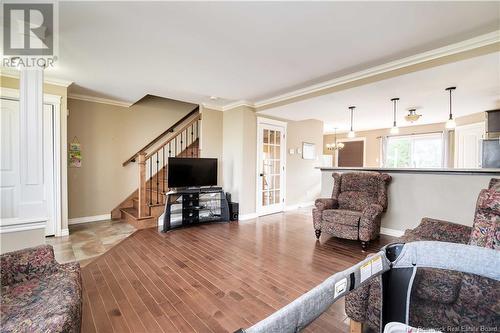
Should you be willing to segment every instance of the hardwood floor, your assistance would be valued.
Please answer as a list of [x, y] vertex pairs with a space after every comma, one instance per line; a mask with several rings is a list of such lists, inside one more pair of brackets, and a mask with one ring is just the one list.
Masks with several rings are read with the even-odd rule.
[[[82, 332], [230, 332], [250, 326], [287, 304], [319, 283], [332, 274], [348, 267], [366, 257], [358, 242], [336, 239], [323, 234], [320, 242], [316, 242], [309, 210], [303, 210], [281, 214], [271, 215], [248, 221], [208, 225], [174, 231], [164, 234], [154, 229], [139, 230], [82, 269], [84, 291]], [[348, 324], [343, 301], [338, 302], [305, 330], [311, 332], [348, 332]], [[393, 239], [389, 236], [383, 236], [370, 245], [373, 252]]]

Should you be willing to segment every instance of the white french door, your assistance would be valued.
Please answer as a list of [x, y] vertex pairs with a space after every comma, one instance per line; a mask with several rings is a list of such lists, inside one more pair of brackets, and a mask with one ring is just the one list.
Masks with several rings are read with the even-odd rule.
[[257, 118], [257, 186], [256, 190], [257, 194], [257, 214], [262, 215], [269, 214], [283, 211], [285, 206], [285, 191], [286, 181], [285, 177], [286, 151], [286, 123], [264, 118]]

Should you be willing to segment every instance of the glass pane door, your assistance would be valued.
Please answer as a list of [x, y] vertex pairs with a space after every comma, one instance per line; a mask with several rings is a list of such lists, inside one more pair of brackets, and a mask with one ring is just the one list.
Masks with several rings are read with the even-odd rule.
[[259, 200], [259, 205], [262, 211], [267, 212], [278, 211], [282, 210], [282, 206], [283, 200], [281, 191], [283, 182], [282, 137], [283, 139], [283, 131], [280, 127], [263, 125], [259, 129], [262, 140], [259, 162], [260, 175]]

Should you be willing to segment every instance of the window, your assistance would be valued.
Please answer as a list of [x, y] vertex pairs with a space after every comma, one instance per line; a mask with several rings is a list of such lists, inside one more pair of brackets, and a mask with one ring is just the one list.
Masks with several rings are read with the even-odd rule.
[[444, 142], [442, 133], [433, 133], [431, 134], [414, 135], [404, 136], [396, 136], [386, 137], [385, 144], [384, 167], [395, 168], [438, 168], [443, 167], [444, 155]]

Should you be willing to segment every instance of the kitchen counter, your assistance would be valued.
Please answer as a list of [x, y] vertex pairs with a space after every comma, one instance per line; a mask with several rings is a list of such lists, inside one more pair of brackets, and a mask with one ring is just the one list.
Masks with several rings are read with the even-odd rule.
[[453, 174], [495, 174], [500, 175], [500, 169], [490, 169], [486, 168], [466, 169], [442, 168], [401, 168], [361, 167], [354, 167], [350, 168], [346, 167], [316, 167], [323, 171], [371, 171], [391, 173], [430, 173], [428, 174], [437, 173], [444, 174], [448, 173]]

